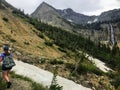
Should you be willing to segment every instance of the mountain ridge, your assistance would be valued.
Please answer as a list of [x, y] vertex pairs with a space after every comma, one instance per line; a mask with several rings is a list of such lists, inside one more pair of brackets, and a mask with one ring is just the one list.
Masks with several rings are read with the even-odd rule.
[[[117, 10], [117, 11], [120, 12], [120, 10], [120, 9], [116, 9], [115, 9], [108, 11], [102, 12], [100, 15], [96, 16], [94, 15], [90, 16], [79, 13], [78, 13], [74, 11], [70, 8], [65, 9], [61, 10], [62, 9], [56, 9], [50, 5], [45, 2], [44, 2], [40, 4], [39, 7], [40, 10], [40, 6], [43, 4], [45, 4], [49, 7], [47, 9], [46, 7], [47, 10], [50, 6], [50, 8], [53, 8], [58, 14], [57, 13], [58, 16], [63, 18], [71, 22], [73, 22], [77, 24], [84, 24], [98, 22], [110, 21], [114, 18], [110, 18], [112, 15], [110, 14], [106, 16], [107, 13], [111, 12], [116, 13], [116, 11]], [[36, 11], [38, 11], [38, 7], [37, 10], [36, 10], [32, 13], [33, 18], [34, 17], [33, 13], [36, 13], [34, 12], [39, 13], [40, 11], [39, 9], [39, 12]], [[118, 16], [113, 15], [116, 17], [118, 18], [119, 15], [120, 17], [120, 13], [119, 13], [117, 15]], [[37, 17], [39, 16], [34, 15]], [[40, 12], [42, 13], [42, 11]]]

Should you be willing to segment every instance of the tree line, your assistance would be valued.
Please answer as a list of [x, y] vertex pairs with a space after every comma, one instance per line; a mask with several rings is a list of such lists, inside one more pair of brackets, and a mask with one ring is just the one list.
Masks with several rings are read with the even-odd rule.
[[117, 69], [117, 71], [120, 67], [120, 51], [117, 45], [114, 45], [113, 48], [110, 48], [110, 46], [99, 43], [94, 43], [94, 42], [89, 39], [91, 38], [85, 38], [83, 37], [79, 34], [74, 33], [70, 32], [67, 31], [57, 27], [51, 26], [45, 23], [41, 22], [36, 19], [31, 18], [26, 15], [22, 14], [24, 13], [20, 14], [19, 12], [14, 12], [16, 13], [12, 12], [17, 15], [18, 13], [18, 16], [22, 15], [22, 19], [23, 18], [28, 22], [33, 25], [34, 25], [35, 28], [46, 35], [55, 42], [53, 43], [59, 46], [64, 49], [69, 49], [75, 52], [76, 50], [76, 49], [81, 51], [85, 50], [84, 51], [87, 53], [103, 61], [108, 65], [114, 69]]

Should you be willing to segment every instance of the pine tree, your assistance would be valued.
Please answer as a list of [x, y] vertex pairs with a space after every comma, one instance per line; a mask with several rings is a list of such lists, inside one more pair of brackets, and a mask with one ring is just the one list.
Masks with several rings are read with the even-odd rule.
[[54, 70], [52, 82], [49, 90], [62, 90], [62, 86], [58, 85], [57, 82], [57, 67], [55, 67]]

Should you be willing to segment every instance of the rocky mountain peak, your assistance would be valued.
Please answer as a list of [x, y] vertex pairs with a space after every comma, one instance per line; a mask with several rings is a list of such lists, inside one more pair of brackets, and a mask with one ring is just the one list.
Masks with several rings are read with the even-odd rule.
[[63, 29], [67, 29], [67, 28], [71, 29], [71, 28], [67, 23], [63, 21], [63, 17], [62, 19], [61, 17], [57, 10], [56, 9], [45, 2], [42, 2], [38, 7], [31, 15], [32, 19], [33, 18], [39, 19], [38, 20], [49, 24], [55, 26], [60, 27], [64, 26], [65, 28]]
[[52, 7], [50, 5], [45, 2], [43, 2], [38, 6], [43, 7]]
[[0, 7], [1, 9], [5, 8], [16, 9], [15, 7], [14, 7], [10, 4], [5, 1], [7, 0], [0, 0]]

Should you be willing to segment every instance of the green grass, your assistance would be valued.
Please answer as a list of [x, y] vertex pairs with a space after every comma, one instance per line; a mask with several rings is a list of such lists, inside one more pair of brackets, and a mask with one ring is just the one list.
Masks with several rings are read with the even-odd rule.
[[94, 73], [98, 75], [103, 75], [103, 72], [100, 70], [94, 65], [93, 64], [81, 63], [78, 67], [77, 71], [79, 74], [88, 73], [86, 72], [93, 73]]
[[43, 85], [40, 84], [35, 82], [28, 78], [20, 75], [18, 75], [13, 72], [11, 72], [11, 77], [13, 78], [17, 78], [27, 81], [31, 83], [31, 88], [32, 86], [33, 90], [50, 90], [48, 88], [43, 86]]
[[2, 76], [1, 64], [0, 66], [0, 90], [4, 90], [6, 88], [6, 84]]
[[4, 90], [6, 88], [6, 84], [5, 81], [4, 81], [2, 76], [2, 72], [0, 72], [0, 90]]
[[[37, 83], [26, 77], [25, 77], [18, 75], [17, 75], [13, 72], [10, 73], [10, 74], [12, 78], [19, 78], [19, 79], [27, 81], [31, 83], [31, 86], [33, 90], [50, 90], [48, 88], [43, 86], [43, 85]], [[0, 69], [0, 90], [5, 90], [6, 89], [6, 85], [5, 81], [2, 76], [2, 71]]]

